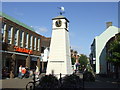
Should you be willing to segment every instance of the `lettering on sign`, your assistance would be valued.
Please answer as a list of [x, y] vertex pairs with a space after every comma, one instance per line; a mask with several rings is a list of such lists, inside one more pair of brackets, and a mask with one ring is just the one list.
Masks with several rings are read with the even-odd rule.
[[16, 46], [14, 47], [15, 51], [22, 52], [30, 54], [34, 53], [31, 51], [33, 50], [29, 50], [25, 48], [21, 48]]

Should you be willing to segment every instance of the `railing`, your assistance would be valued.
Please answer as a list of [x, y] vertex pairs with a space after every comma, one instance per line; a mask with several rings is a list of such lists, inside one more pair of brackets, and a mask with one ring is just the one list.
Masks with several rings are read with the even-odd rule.
[[[35, 75], [34, 73], [33, 75], [33, 81], [30, 81], [26, 86], [26, 90], [36, 90], [38, 83], [39, 85], [40, 80], [36, 80]], [[59, 83], [60, 84], [59, 87], [60, 89], [62, 85], [62, 75], [67, 75], [65, 74], [61, 74], [60, 72], [59, 76], [60, 74]], [[81, 89], [84, 90], [84, 75], [83, 73], [83, 78], [81, 79], [82, 81], [81, 85], [82, 85], [80, 89], [79, 90], [81, 90]], [[57, 73], [57, 75], [58, 75], [58, 74]]]

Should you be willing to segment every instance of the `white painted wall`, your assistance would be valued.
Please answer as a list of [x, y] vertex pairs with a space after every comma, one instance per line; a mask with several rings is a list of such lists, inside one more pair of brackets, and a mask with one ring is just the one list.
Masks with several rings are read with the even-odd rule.
[[52, 74], [52, 70], [53, 70], [55, 75], [57, 75], [58, 79], [61, 72], [63, 76], [64, 73], [64, 75], [67, 74], [72, 74], [73, 72], [71, 62], [70, 46], [69, 37], [69, 33], [66, 29], [65, 26], [66, 28], [65, 24], [66, 20], [65, 19], [61, 19], [62, 23], [62, 26], [60, 27], [56, 27], [55, 24], [56, 20], [53, 20], [53, 29], [52, 34], [50, 47], [50, 51], [48, 63], [47, 68], [47, 73], [45, 74]]
[[49, 51], [47, 47], [44, 51], [43, 58], [42, 56], [43, 62], [47, 62], [48, 60], [49, 55]]
[[[105, 48], [106, 43], [110, 40], [108, 39], [110, 39], [116, 35], [114, 34], [118, 34], [116, 33], [120, 32], [120, 30], [118, 30], [118, 28], [114, 26], [111, 26], [105, 30], [102, 34], [96, 37], [95, 38], [96, 42], [95, 47], [96, 45], [96, 74], [102, 73], [103, 74], [107, 73], [106, 72], [106, 49], [103, 48]], [[101, 67], [101, 72], [100, 70]], [[102, 50], [104, 49], [104, 51]]]

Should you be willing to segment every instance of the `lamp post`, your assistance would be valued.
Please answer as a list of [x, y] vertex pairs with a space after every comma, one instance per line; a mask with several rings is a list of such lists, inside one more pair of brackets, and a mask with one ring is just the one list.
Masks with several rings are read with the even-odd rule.
[[34, 85], [33, 90], [35, 90], [35, 70], [33, 73], [33, 78], [34, 84], [33, 82]]
[[84, 71], [83, 73], [83, 90], [84, 90]]

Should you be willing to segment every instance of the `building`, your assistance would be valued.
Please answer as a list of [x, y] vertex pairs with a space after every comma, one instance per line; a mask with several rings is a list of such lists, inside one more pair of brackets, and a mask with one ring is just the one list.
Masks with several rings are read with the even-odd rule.
[[[109, 77], [113, 77], [113, 78], [120, 78], [120, 66], [118, 66], [119, 65], [119, 62], [118, 63], [114, 64], [110, 62], [109, 60], [107, 61], [107, 74]], [[111, 48], [111, 43], [113, 45], [112, 42], [114, 42], [114, 41], [118, 40], [119, 37], [120, 37], [120, 33], [117, 34], [109, 40], [106, 44], [106, 54], [107, 56], [111, 56], [112, 55], [112, 53], [110, 49]], [[117, 50], [120, 50], [120, 49], [117, 49]], [[118, 46], [119, 47], [120, 45]], [[118, 65], [115, 65], [118, 64]], [[119, 44], [120, 44], [120, 43]]]
[[42, 72], [46, 72], [47, 64], [49, 57], [49, 48], [45, 48], [47, 49], [44, 49], [44, 53], [41, 53], [42, 66]]
[[107, 23], [107, 28], [106, 29], [103, 33], [98, 36], [95, 37], [92, 44], [91, 45], [90, 61], [91, 64], [94, 69], [94, 70], [96, 73], [97, 74], [107, 74], [107, 67], [108, 69], [106, 57], [107, 51], [107, 44], [110, 40], [111, 42], [111, 39], [115, 37], [115, 35], [119, 33], [120, 31], [120, 29], [114, 26], [112, 26], [112, 22], [107, 22], [106, 25]]
[[[15, 19], [3, 13], [0, 13], [0, 22], [2, 23], [1, 30], [1, 41], [2, 49], [1, 47], [2, 58], [2, 62], [1, 64], [2, 68], [5, 68], [7, 72], [8, 73], [12, 75], [17, 76], [18, 72], [18, 68], [21, 64], [24, 67], [28, 67], [30, 69], [34, 69], [36, 64], [37, 66], [39, 61], [40, 63], [41, 54], [44, 50], [45, 48], [50, 46], [50, 42], [51, 38], [48, 38], [38, 34], [34, 31], [34, 29]], [[40, 70], [40, 66], [39, 64], [39, 68]]]

